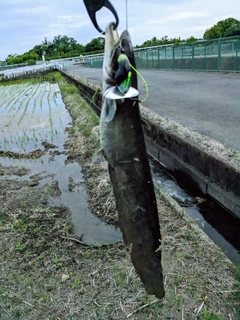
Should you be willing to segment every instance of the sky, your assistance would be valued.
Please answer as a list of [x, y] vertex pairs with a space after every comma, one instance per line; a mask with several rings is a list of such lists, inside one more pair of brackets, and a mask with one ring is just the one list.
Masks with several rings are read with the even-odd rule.
[[[33, 48], [34, 46], [43, 43], [45, 36], [48, 41], [52, 41], [54, 36], [61, 35], [66, 35], [73, 38], [79, 43], [84, 45], [102, 35], [93, 27], [82, 0], [0, 0], [0, 60], [4, 61], [9, 54], [22, 54]], [[240, 9], [239, 0], [123, 0], [110, 0], [118, 13], [120, 21], [118, 29], [119, 34], [126, 29], [126, 19], [128, 23], [128, 27], [132, 40], [133, 45], [141, 45], [144, 41], [149, 40], [155, 37], [159, 39], [166, 35], [170, 38], [179, 37], [184, 40], [192, 36], [198, 38], [202, 38], [206, 29], [211, 27], [219, 21], [231, 17], [240, 20]], [[114, 17], [107, 8], [102, 8], [97, 14], [97, 20], [99, 25], [103, 30], [109, 22], [114, 21]], [[126, 17], [126, 2], [128, 3], [127, 8], [127, 20]]]

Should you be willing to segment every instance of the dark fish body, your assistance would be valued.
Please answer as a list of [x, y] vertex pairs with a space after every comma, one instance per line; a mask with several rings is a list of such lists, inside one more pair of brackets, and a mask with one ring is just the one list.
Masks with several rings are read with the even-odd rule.
[[[103, 103], [100, 120], [101, 143], [104, 154], [109, 164], [109, 172], [116, 201], [119, 220], [119, 224], [123, 234], [124, 241], [132, 246], [131, 253], [131, 258], [136, 271], [140, 277], [148, 293], [153, 294], [160, 298], [164, 297], [163, 279], [161, 263], [161, 239], [157, 207], [154, 189], [142, 127], [138, 102], [137, 100], [128, 99], [110, 100], [103, 97]], [[103, 93], [111, 86], [115, 85], [114, 77], [118, 67], [117, 59], [122, 50], [126, 54], [131, 64], [135, 67], [135, 59], [130, 37], [128, 31], [124, 31], [118, 40], [117, 31], [113, 29], [113, 25], [110, 24], [106, 29], [105, 52], [103, 70]], [[137, 75], [133, 70], [132, 86], [137, 89]]]

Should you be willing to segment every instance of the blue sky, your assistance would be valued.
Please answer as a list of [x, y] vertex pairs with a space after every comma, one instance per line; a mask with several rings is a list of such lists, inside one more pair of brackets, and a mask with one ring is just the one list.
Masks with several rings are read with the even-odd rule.
[[[66, 35], [75, 39], [80, 43], [84, 45], [100, 35], [93, 26], [89, 18], [85, 7], [82, 0], [0, 0], [0, 60], [4, 60], [8, 54], [21, 54], [29, 50], [38, 44], [41, 44], [45, 37], [51, 41], [55, 35]], [[240, 9], [239, 0], [138, 0], [128, 0], [128, 26], [132, 39], [134, 45], [139, 45], [146, 41], [155, 37], [160, 38], [166, 35], [170, 37], [179, 37], [186, 39], [192, 35], [198, 38], [202, 37], [205, 30], [212, 26], [220, 20], [230, 17], [232, 17], [240, 20]], [[118, 13], [120, 21], [119, 28], [119, 33], [125, 29], [126, 25], [126, 0], [111, 0], [111, 1]], [[97, 13], [98, 22], [102, 29], [114, 18], [107, 9], [103, 9]]]

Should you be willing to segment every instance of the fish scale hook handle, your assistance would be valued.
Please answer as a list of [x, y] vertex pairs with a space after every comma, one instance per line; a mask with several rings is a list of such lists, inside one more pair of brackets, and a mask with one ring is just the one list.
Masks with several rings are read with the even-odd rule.
[[116, 20], [115, 24], [115, 28], [117, 28], [119, 23], [119, 20], [118, 15], [115, 9], [112, 5], [108, 0], [83, 0], [90, 18], [93, 24], [98, 31], [103, 34], [105, 33], [98, 25], [97, 21], [96, 20], [96, 12], [100, 10], [103, 7], [105, 7], [110, 10], [113, 14]]

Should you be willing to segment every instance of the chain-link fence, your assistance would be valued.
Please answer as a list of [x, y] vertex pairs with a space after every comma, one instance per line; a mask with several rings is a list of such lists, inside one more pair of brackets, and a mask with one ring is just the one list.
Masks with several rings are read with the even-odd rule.
[[[142, 48], [135, 49], [135, 56], [137, 68], [142, 69], [180, 70], [209, 71], [219, 71], [240, 72], [240, 36], [223, 38], [206, 41], [200, 41], [190, 44], [186, 44], [172, 45], [172, 44], [154, 47]], [[86, 63], [91, 67], [98, 68], [102, 68], [103, 54], [88, 57], [84, 57]]]

